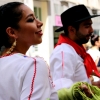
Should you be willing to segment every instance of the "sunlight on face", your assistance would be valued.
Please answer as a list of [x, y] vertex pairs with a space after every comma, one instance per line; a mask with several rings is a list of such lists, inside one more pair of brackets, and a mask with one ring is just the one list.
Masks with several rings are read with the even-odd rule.
[[19, 22], [18, 24], [20, 28], [16, 31], [17, 35], [18, 35], [17, 42], [18, 43], [21, 45], [23, 45], [29, 47], [30, 45], [34, 45], [38, 44], [42, 42], [42, 35], [43, 35], [41, 27], [43, 24], [41, 21], [37, 20], [33, 13], [33, 12], [30, 8], [25, 5], [21, 5], [20, 8], [22, 11], [22, 18]]

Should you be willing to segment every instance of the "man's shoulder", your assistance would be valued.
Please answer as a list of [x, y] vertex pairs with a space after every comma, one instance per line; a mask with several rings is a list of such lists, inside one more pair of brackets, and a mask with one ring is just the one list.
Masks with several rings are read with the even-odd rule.
[[53, 51], [54, 52], [62, 52], [60, 51], [66, 52], [70, 52], [75, 53], [76, 52], [74, 48], [70, 45], [65, 43], [62, 43], [62, 44], [55, 47]]
[[74, 57], [76, 58], [77, 54], [78, 55], [74, 48], [70, 45], [65, 43], [62, 43], [62, 44], [55, 47], [51, 54], [52, 57], [59, 56], [60, 54], [67, 55], [67, 57], [70, 56], [71, 58]]

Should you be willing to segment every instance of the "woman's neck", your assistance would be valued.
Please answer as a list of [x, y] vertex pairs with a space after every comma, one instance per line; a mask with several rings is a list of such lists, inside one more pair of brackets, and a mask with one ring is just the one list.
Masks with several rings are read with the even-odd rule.
[[98, 51], [99, 47], [97, 46], [93, 46], [92, 49], [97, 49]]

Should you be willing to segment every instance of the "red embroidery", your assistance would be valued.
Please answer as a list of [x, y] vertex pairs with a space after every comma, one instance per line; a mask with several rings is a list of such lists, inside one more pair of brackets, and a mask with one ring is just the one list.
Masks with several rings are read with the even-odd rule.
[[50, 85], [54, 88], [55, 86], [52, 79], [49, 66], [46, 61], [45, 61], [43, 57], [36, 56], [43, 59], [43, 62], [44, 60], [48, 68], [49, 73], [48, 77], [49, 76]]
[[0, 56], [0, 58], [13, 55], [14, 54], [16, 53], [12, 53], [10, 54], [6, 54], [2, 56]]
[[35, 65], [34, 68], [34, 72], [32, 81], [30, 94], [29, 95], [28, 100], [30, 100], [30, 99], [32, 95], [34, 85], [34, 81], [36, 76], [36, 60], [37, 59], [33, 58], [35, 62], [34, 65]]
[[64, 55], [63, 51], [61, 52], [62, 56], [62, 77], [65, 75], [63, 75], [64, 63]]
[[48, 68], [49, 72], [49, 76], [50, 82], [53, 88], [54, 87], [56, 86], [53, 84], [52, 76], [51, 78], [51, 76], [49, 66]]
[[[32, 95], [34, 85], [34, 81], [36, 76], [36, 60], [37, 59], [33, 58], [35, 62], [34, 63], [34, 72], [32, 80], [31, 89], [30, 93], [28, 97], [28, 100], [30, 100], [30, 99]], [[13, 54], [7, 54], [3, 56], [0, 57], [0, 58], [8, 56], [15, 54], [16, 53], [11, 53]]]

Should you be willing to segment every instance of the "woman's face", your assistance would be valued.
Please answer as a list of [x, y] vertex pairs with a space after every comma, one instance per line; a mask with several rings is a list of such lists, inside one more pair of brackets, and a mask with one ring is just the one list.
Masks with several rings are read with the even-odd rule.
[[34, 45], [39, 44], [42, 42], [42, 35], [43, 35], [41, 27], [43, 24], [42, 22], [37, 19], [36, 19], [35, 15], [34, 15], [32, 10], [30, 8], [23, 4], [23, 5], [20, 6], [20, 8], [22, 11], [22, 17], [18, 24], [19, 25], [19, 29], [17, 30], [15, 30], [15, 32], [17, 37], [16, 41], [17, 39], [17, 45], [23, 45], [29, 47], [30, 45]]
[[95, 45], [98, 47], [100, 47], [100, 37], [99, 35], [98, 41], [95, 42]]

